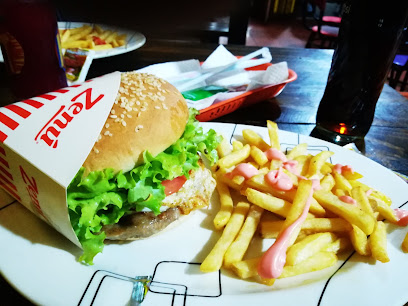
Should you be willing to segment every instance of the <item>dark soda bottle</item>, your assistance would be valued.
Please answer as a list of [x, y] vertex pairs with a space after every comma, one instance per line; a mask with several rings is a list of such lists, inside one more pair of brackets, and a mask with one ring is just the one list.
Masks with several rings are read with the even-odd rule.
[[316, 119], [317, 129], [321, 134], [338, 142], [363, 138], [368, 132], [373, 121], [376, 104], [381, 92], [389, 70], [392, 63], [407, 21], [408, 11], [408, 0], [373, 1], [367, 0], [349, 0], [344, 3], [341, 27], [340, 28], [337, 47], [334, 53], [325, 91], [319, 106]]
[[66, 87], [67, 83], [61, 55], [56, 15], [55, 9], [49, 1], [43, 0], [0, 0], [0, 43], [9, 78], [10, 86], [16, 100], [21, 100], [49, 92], [62, 87]]

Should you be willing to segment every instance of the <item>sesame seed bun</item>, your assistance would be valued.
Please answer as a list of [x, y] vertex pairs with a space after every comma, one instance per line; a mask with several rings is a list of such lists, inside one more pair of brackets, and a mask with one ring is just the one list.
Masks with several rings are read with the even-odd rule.
[[115, 102], [98, 139], [83, 165], [86, 173], [107, 168], [113, 168], [117, 173], [121, 170], [126, 173], [142, 162], [142, 154], [146, 149], [154, 156], [163, 151], [180, 138], [184, 131], [188, 118], [188, 108], [184, 98], [178, 90], [169, 83], [152, 75], [132, 72], [121, 73], [121, 84]]

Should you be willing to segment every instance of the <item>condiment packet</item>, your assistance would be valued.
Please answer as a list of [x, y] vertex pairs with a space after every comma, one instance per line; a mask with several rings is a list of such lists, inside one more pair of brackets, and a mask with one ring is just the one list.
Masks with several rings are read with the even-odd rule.
[[63, 58], [67, 80], [68, 85], [71, 85], [83, 83], [85, 80], [94, 56], [94, 51], [90, 50], [75, 48], [69, 48], [65, 50]]

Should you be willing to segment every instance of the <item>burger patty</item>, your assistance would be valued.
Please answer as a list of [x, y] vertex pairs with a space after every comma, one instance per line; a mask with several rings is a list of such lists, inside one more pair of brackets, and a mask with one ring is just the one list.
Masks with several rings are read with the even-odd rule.
[[181, 214], [180, 210], [177, 208], [170, 208], [156, 216], [153, 212], [142, 212], [136, 213], [123, 217], [117, 224], [104, 226], [103, 230], [106, 234], [106, 238], [112, 240], [133, 240], [145, 238], [151, 236], [167, 227], [171, 223], [178, 219]]
[[208, 206], [210, 201], [211, 196], [215, 188], [215, 181], [211, 174], [212, 173], [202, 165], [199, 169], [193, 172], [190, 177], [179, 191], [165, 198], [162, 204], [168, 208], [157, 216], [152, 212], [139, 212], [122, 217], [117, 224], [105, 225], [102, 229], [106, 235], [106, 239], [115, 240], [134, 240], [149, 237], [163, 230], [170, 224], [178, 219], [182, 215], [189, 214], [192, 210], [203, 207]]

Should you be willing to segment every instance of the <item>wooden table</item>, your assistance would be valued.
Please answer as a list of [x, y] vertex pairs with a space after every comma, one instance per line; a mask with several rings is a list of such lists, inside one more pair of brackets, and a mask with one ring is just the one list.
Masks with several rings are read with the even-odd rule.
[[[308, 135], [315, 129], [315, 116], [317, 108], [324, 91], [331, 62], [332, 50], [271, 48], [273, 62], [287, 61], [289, 67], [298, 73], [298, 78], [295, 82], [288, 84], [282, 93], [276, 98], [261, 102], [249, 108], [240, 110], [217, 119], [220, 122], [230, 122], [266, 126], [266, 119], [277, 121], [280, 129]], [[373, 125], [364, 140], [357, 145], [367, 157], [395, 171], [408, 175], [408, 150], [407, 146], [408, 132], [408, 100], [386, 84], [379, 100]], [[186, 43], [173, 43], [154, 41], [148, 41], [145, 46], [133, 52], [110, 58], [94, 60], [88, 75], [91, 78], [117, 70], [126, 71], [141, 68], [154, 63], [191, 59], [204, 60], [215, 49], [216, 45], [194, 45]], [[0, 276], [0, 293], [1, 301], [13, 300], [15, 305], [31, 305]], [[254, 47], [234, 46], [226, 46], [234, 55], [244, 55], [259, 48]]]

